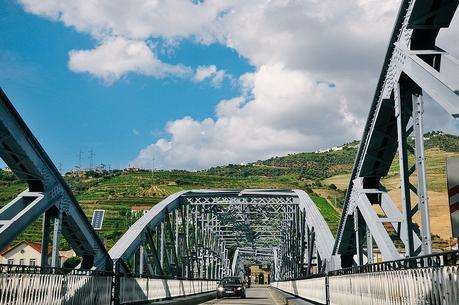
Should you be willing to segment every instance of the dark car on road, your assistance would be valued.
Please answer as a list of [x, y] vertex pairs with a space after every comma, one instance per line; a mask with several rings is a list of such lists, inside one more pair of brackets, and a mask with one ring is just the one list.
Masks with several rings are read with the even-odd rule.
[[237, 277], [224, 277], [219, 283], [219, 284], [217, 288], [217, 298], [228, 297], [236, 297], [245, 298], [246, 296], [245, 286], [241, 278]]

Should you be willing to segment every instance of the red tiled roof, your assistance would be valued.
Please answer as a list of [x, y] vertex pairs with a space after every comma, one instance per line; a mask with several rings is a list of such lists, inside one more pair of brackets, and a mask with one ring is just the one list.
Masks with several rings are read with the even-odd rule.
[[131, 206], [131, 210], [149, 210], [152, 208], [149, 206]]
[[[4, 255], [4, 254], [9, 252], [18, 246], [25, 243], [40, 253], [42, 252], [42, 245], [39, 243], [32, 242], [24, 240], [19, 242], [16, 245], [12, 246], [8, 246], [0, 251], [0, 255]], [[49, 255], [52, 251], [52, 249], [50, 247], [48, 253]]]

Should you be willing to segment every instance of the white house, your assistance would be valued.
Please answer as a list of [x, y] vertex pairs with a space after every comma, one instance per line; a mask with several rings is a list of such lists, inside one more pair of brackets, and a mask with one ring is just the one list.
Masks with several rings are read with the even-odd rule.
[[[41, 244], [27, 241], [22, 241], [11, 247], [8, 247], [0, 251], [0, 263], [3, 264], [20, 265], [41, 266], [41, 254], [42, 248]], [[51, 254], [51, 250], [49, 250], [49, 254]], [[50, 257], [48, 262], [50, 264]]]
[[[20, 265], [39, 266], [41, 265], [41, 255], [42, 247], [40, 243], [36, 243], [28, 241], [22, 241], [13, 246], [10, 246], [0, 251], [0, 264]], [[67, 251], [59, 251], [59, 255], [60, 267], [70, 257], [77, 256], [73, 250], [69, 250]], [[51, 263], [51, 255], [53, 249], [49, 248], [48, 257], [48, 267]]]

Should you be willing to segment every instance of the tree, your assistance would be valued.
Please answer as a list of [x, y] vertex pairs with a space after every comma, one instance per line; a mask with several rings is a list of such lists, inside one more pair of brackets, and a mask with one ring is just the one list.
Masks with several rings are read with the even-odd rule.
[[63, 264], [63, 268], [69, 269], [73, 269], [78, 266], [81, 262], [81, 258], [77, 256], [73, 257], [71, 257], [66, 260]]

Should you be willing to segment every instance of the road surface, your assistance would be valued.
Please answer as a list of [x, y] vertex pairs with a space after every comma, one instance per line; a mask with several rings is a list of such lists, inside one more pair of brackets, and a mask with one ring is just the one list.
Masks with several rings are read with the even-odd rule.
[[274, 298], [273, 295], [269, 289], [265, 287], [254, 287], [246, 289], [246, 299], [236, 298], [229, 298], [217, 299], [206, 302], [201, 304], [210, 305], [216, 304], [221, 305], [280, 305], [281, 303]]

